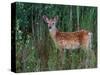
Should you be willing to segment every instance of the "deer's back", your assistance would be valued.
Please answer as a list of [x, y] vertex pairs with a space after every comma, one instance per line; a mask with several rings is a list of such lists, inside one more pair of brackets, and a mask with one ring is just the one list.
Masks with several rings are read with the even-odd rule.
[[58, 32], [60, 31], [56, 32], [55, 38], [56, 42], [57, 43], [59, 47], [68, 49], [72, 49], [79, 48], [81, 44], [82, 45], [83, 45], [87, 43], [88, 37], [88, 32], [83, 30], [82, 31], [72, 32]]

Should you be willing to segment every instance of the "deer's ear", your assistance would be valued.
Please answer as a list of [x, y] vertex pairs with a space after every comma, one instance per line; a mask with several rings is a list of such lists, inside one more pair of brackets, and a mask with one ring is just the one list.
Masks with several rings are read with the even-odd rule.
[[58, 16], [55, 16], [54, 19], [56, 22], [58, 20]]
[[48, 22], [48, 17], [45, 15], [42, 16], [45, 22]]

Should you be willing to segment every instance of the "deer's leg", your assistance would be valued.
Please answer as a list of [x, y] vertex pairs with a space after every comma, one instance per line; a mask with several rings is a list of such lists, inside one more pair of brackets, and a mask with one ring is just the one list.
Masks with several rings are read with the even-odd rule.
[[62, 49], [60, 50], [60, 54], [61, 62], [62, 62], [64, 54], [64, 50]]
[[60, 69], [63, 69], [64, 59], [63, 61], [64, 57], [64, 50], [62, 49], [60, 49]]
[[83, 49], [85, 54], [84, 64], [85, 68], [88, 68], [91, 62], [91, 59], [90, 58], [92, 50], [91, 51], [92, 47], [91, 36], [90, 34], [88, 37], [83, 40], [85, 42], [82, 42]]
[[91, 50], [92, 48], [92, 35], [93, 37], [92, 33], [89, 32], [87, 37], [83, 37], [82, 44], [83, 49], [87, 50]]
[[64, 68], [65, 60], [65, 49], [61, 49], [60, 52], [60, 56], [61, 68], [62, 70]]
[[63, 66], [65, 63], [66, 53], [66, 49], [63, 49], [63, 54], [62, 59], [63, 57], [62, 62]]

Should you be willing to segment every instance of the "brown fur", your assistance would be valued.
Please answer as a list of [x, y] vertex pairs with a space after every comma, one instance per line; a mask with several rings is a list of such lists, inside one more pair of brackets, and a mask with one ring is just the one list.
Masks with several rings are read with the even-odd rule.
[[[87, 43], [89, 42], [87, 42], [89, 38], [88, 39], [89, 35], [88, 37], [88, 32], [84, 30], [79, 30], [81, 31], [71, 32], [61, 32], [57, 31], [54, 36], [54, 33], [52, 34], [51, 35], [53, 39], [58, 46], [60, 46], [60, 48], [64, 49], [65, 46], [72, 45], [72, 46], [76, 44], [76, 43], [80, 43], [78, 44], [85, 48], [87, 48]], [[68, 46], [68, 48], [69, 48], [69, 47]]]

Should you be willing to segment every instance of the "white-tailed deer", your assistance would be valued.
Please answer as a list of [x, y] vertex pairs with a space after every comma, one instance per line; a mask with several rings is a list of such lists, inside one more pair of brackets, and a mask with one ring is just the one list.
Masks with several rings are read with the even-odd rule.
[[83, 30], [72, 32], [63, 32], [59, 31], [56, 27], [57, 19], [58, 21], [58, 16], [55, 17], [50, 19], [46, 16], [43, 16], [44, 21], [48, 24], [49, 31], [52, 38], [57, 46], [61, 48], [59, 49], [74, 49], [78, 48], [82, 47], [80, 48], [90, 49], [91, 47], [91, 37], [92, 33], [82, 29]]
[[57, 29], [56, 26], [58, 20], [58, 16], [55, 17], [50, 19], [46, 16], [43, 16], [44, 21], [47, 23], [49, 30], [51, 36], [54, 41], [55, 45], [58, 47], [59, 47], [60, 50], [67, 49], [71, 50], [69, 49], [75, 49], [82, 48], [87, 49], [85, 50], [91, 49], [91, 39], [92, 33], [87, 31], [83, 29], [78, 31], [72, 32], [62, 32]]

